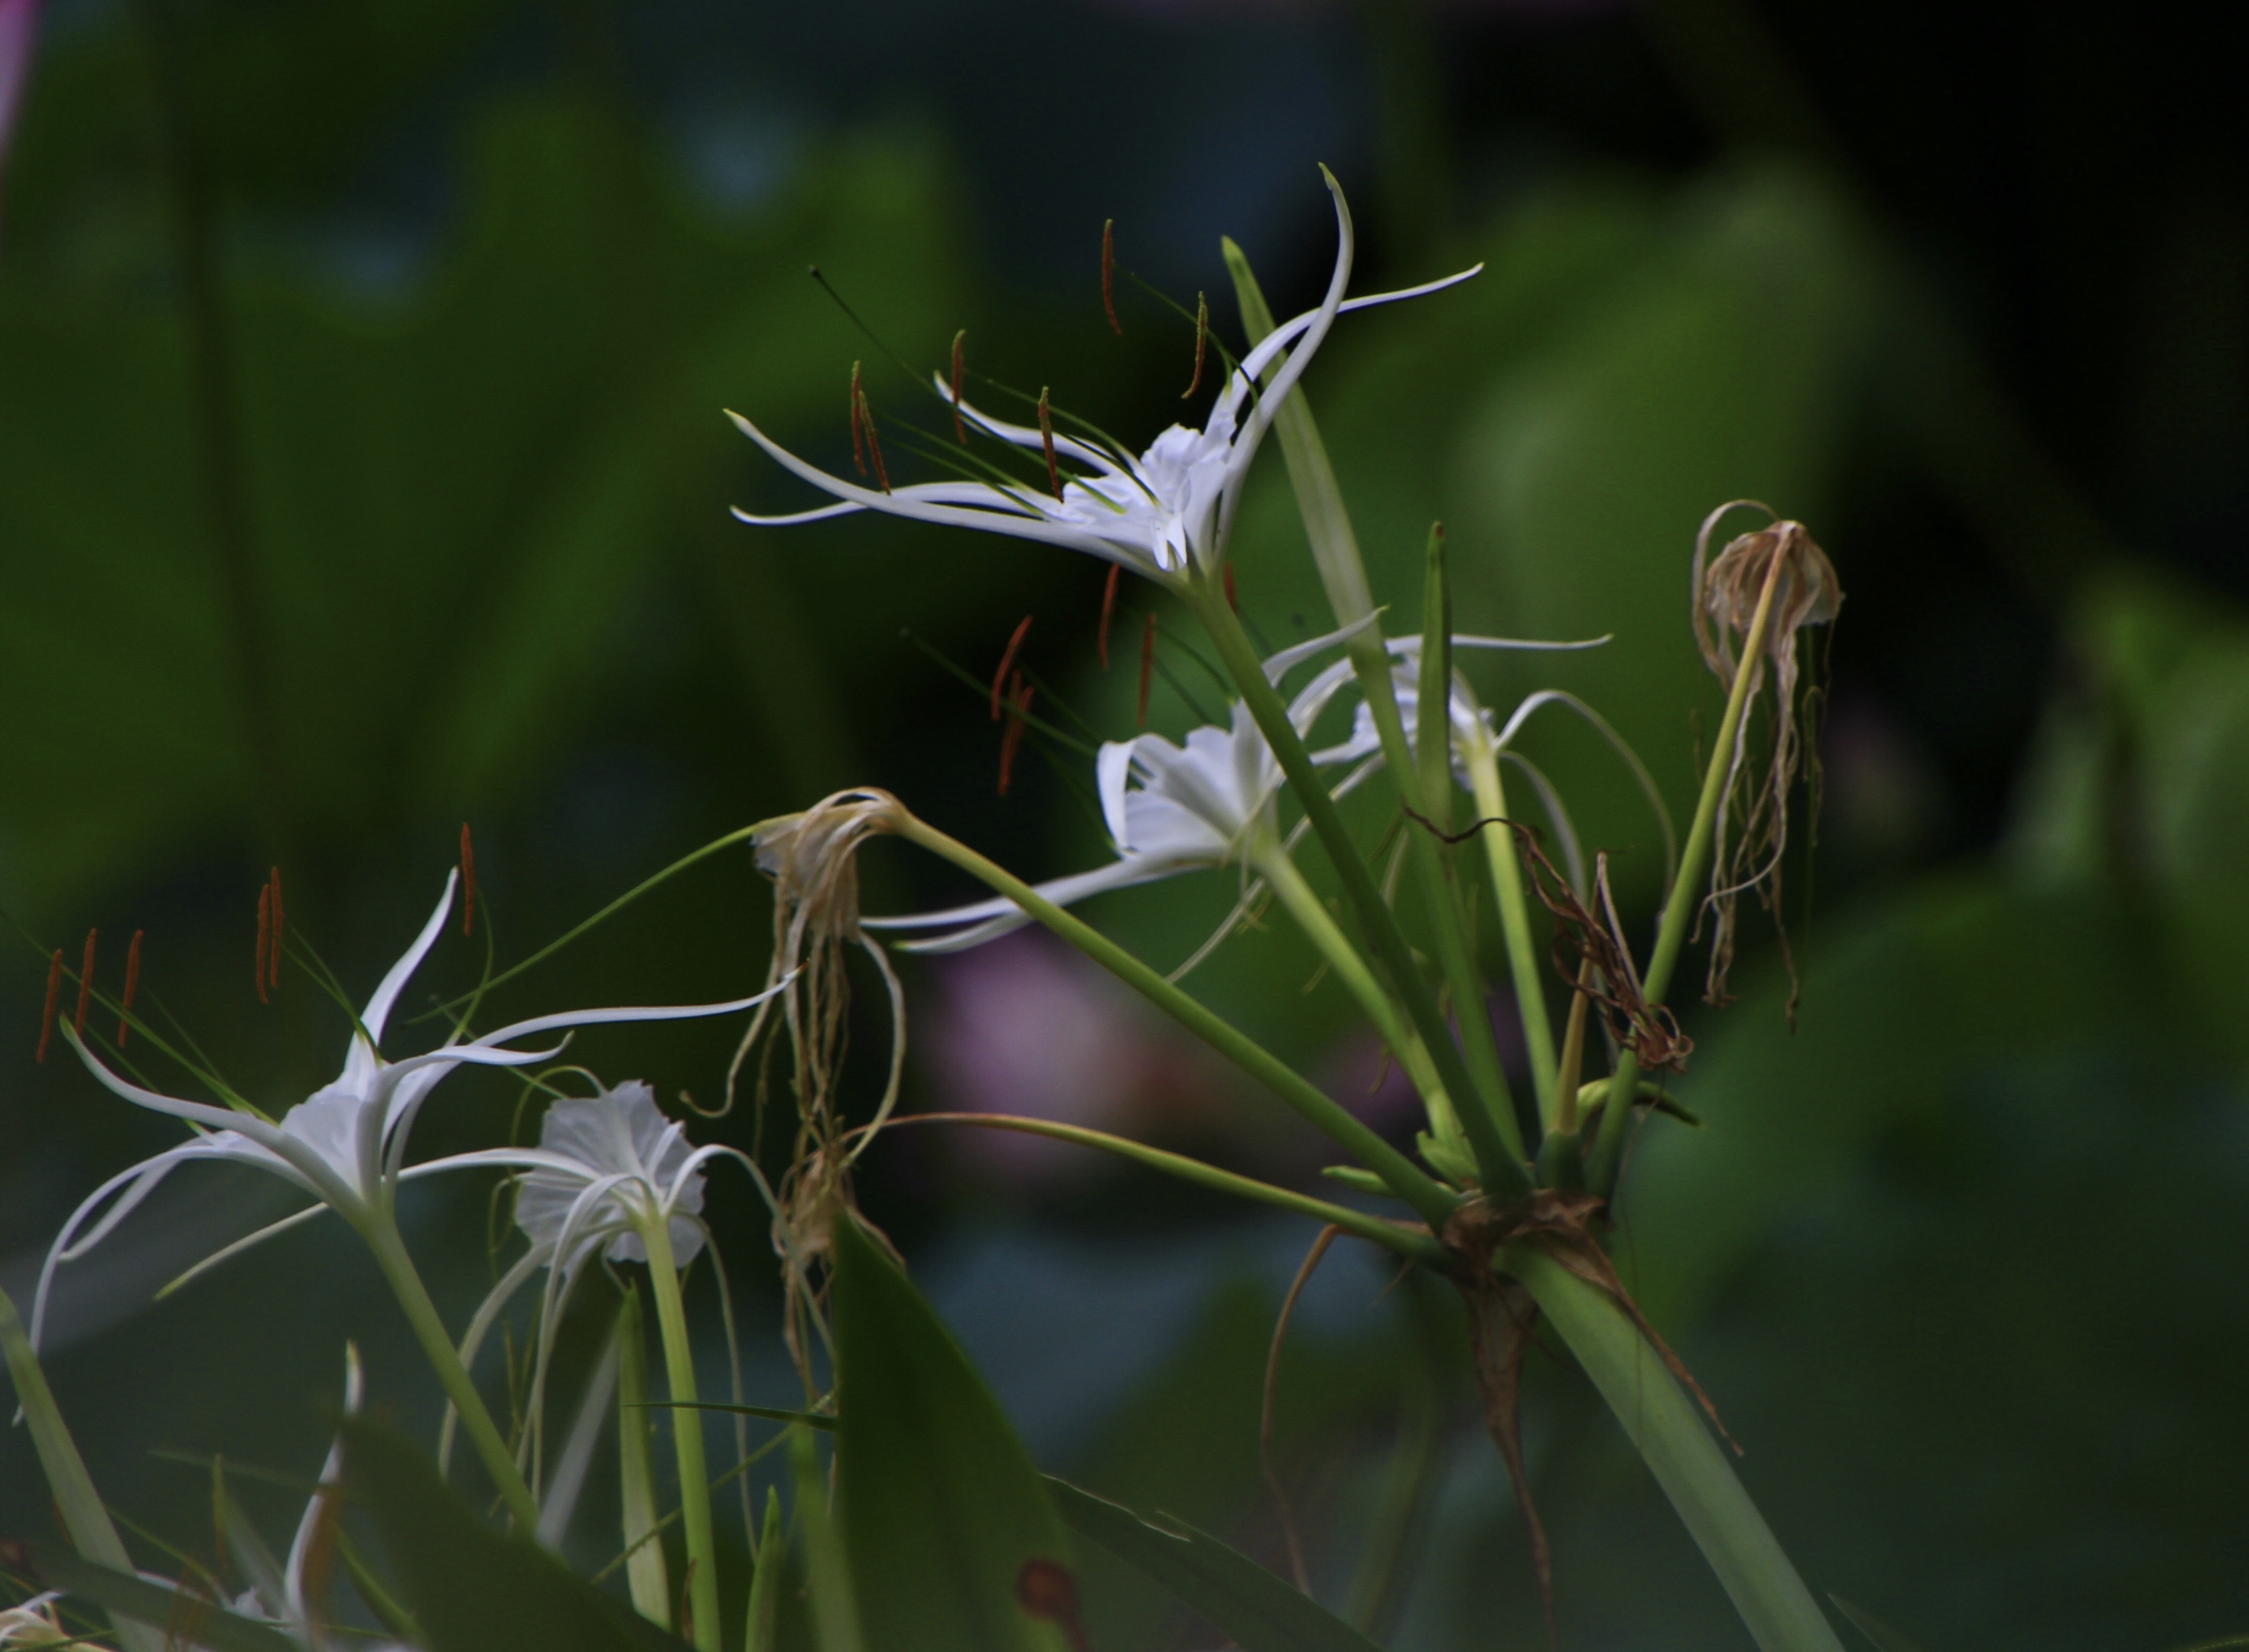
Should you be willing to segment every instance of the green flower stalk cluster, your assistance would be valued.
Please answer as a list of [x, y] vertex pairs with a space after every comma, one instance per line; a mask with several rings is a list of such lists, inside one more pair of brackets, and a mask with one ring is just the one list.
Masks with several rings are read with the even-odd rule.
[[[1698, 916], [1712, 920], [1711, 999], [1720, 998], [1742, 893], [1776, 905], [1794, 782], [1806, 757], [1799, 636], [1840, 605], [1833, 569], [1801, 525], [1778, 519], [1709, 552], [1724, 507], [1703, 524], [1692, 566], [1693, 626], [1727, 700], [1690, 827], [1679, 848], [1647, 771], [1591, 706], [1551, 688], [1504, 709], [1483, 703], [1462, 663], [1472, 654], [1599, 648], [1610, 639], [1541, 641], [1456, 634], [1444, 535], [1429, 536], [1416, 630], [1392, 634], [1373, 600], [1350, 519], [1298, 383], [1341, 316], [1448, 289], [1477, 271], [1373, 297], [1349, 298], [1354, 243], [1350, 211], [1331, 176], [1339, 250], [1320, 305], [1276, 326], [1238, 248], [1225, 246], [1248, 339], [1237, 359], [1195, 314], [1198, 385], [1214, 352], [1220, 379], [1202, 427], [1173, 426], [1137, 451], [1037, 398], [1035, 425], [1010, 424], [966, 400], [960, 357], [932, 382], [959, 443], [937, 445], [947, 479], [905, 481], [855, 366], [851, 433], [873, 463], [872, 487], [820, 471], [736, 415], [746, 435], [831, 502], [793, 515], [741, 518], [763, 529], [867, 511], [1036, 541], [1106, 560], [1192, 614], [1231, 691], [1221, 718], [1177, 738], [1146, 731], [1094, 751], [1092, 784], [1115, 854], [1106, 865], [1035, 885], [870, 786], [727, 834], [444, 1010], [452, 1029], [435, 1048], [386, 1056], [387, 1024], [454, 910], [459, 874], [352, 1023], [339, 1077], [275, 1113], [254, 1106], [118, 1003], [121, 1027], [202, 1081], [214, 1100], [167, 1095], [64, 1022], [58, 1031], [108, 1092], [185, 1124], [188, 1140], [105, 1182], [64, 1223], [40, 1275], [27, 1332], [0, 1297], [0, 1340], [74, 1546], [128, 1605], [141, 1587], [61, 1423], [35, 1357], [55, 1289], [180, 1167], [215, 1159], [277, 1176], [309, 1203], [193, 1267], [183, 1279], [330, 1211], [366, 1242], [445, 1392], [438, 1472], [464, 1434], [517, 1541], [507, 1565], [546, 1566], [569, 1532], [597, 1436], [616, 1419], [624, 1583], [637, 1614], [706, 1652], [772, 1647], [782, 1593], [779, 1504], [745, 1525], [752, 1571], [727, 1580], [684, 1275], [707, 1254], [732, 1353], [732, 1298], [704, 1210], [714, 1166], [745, 1172], [768, 1216], [787, 1298], [782, 1332], [807, 1388], [804, 1413], [744, 1407], [736, 1361], [733, 1411], [788, 1423], [809, 1614], [828, 1648], [858, 1643], [810, 1430], [835, 1427], [838, 1326], [828, 1299], [838, 1270], [888, 1268], [854, 1209], [854, 1169], [898, 1104], [907, 1020], [891, 951], [954, 952], [1037, 923], [1083, 952], [1247, 1074], [1348, 1157], [1329, 1173], [1357, 1202], [1281, 1187], [1113, 1134], [1042, 1119], [972, 1114], [922, 1118], [1063, 1139], [1310, 1220], [1444, 1279], [1465, 1299], [1487, 1426], [1518, 1488], [1544, 1587], [1546, 1544], [1523, 1479], [1516, 1394], [1531, 1325], [1542, 1316], [1578, 1356], [1767, 1652], [1834, 1652], [1834, 1635], [1728, 1464], [1707, 1398], [1640, 1313], [1606, 1254], [1608, 1214], [1642, 1100], [1666, 1100], [1641, 1074], [1686, 1058], [1664, 1000]], [[1072, 910], [1091, 896], [1213, 868], [1235, 874], [1241, 895], [1209, 947], [1268, 896], [1303, 934], [1420, 1098], [1421, 1126], [1408, 1146], [1387, 1140], [1292, 1066]], [[547, 1014], [473, 1033], [484, 997], [671, 875], [746, 841], [775, 889], [773, 952], [761, 991], [722, 1003]], [[721, 1114], [753, 1054], [762, 1108], [773, 1034], [787, 1038], [796, 1133], [780, 1176], [731, 1145], [694, 1145], [644, 1083], [602, 1084], [541, 1038], [584, 1025], [749, 1014]], [[1515, 744], [1529, 720], [1549, 709], [1578, 715], [1614, 747], [1662, 820], [1669, 866], [1661, 924], [1643, 963], [1560, 797]], [[1265, 658], [1235, 609], [1228, 556], [1244, 483], [1267, 434], [1276, 433], [1336, 624], [1327, 634]], [[459, 1335], [445, 1324], [400, 1230], [397, 1195], [408, 1181], [475, 1169], [507, 1177], [521, 1246]], [[338, 1547], [335, 1482], [357, 1437], [347, 1421], [284, 1564], [267, 1558], [216, 1645], [324, 1645], [326, 1582]], [[547, 1100], [538, 1141], [412, 1160], [412, 1127], [448, 1074], [471, 1066], [519, 1070]], [[935, 854], [986, 888], [987, 898], [931, 913], [863, 915], [856, 858], [884, 837]], [[612, 1275], [621, 1306], [575, 1415], [550, 1451], [547, 1416], [558, 1326], [586, 1279]], [[840, 1086], [853, 956], [878, 970], [892, 1011], [888, 1080], [866, 1118], [847, 1119]], [[480, 1354], [535, 1284], [528, 1358], [509, 1361], [509, 1429], [476, 1375]], [[1074, 1582], [1047, 1561], [1014, 1579], [1023, 1613], [1076, 1630]], [[0, 1612], [0, 1642], [39, 1645], [63, 1636], [50, 1594]], [[1531, 1094], [1516, 1095], [1488, 1011], [1503, 992], [1520, 1015]], [[1371, 803], [1397, 827], [1398, 860], [1378, 867], [1345, 815]], [[260, 948], [259, 992], [275, 983], [286, 946], [275, 883]], [[401, 1642], [422, 1634], [360, 1567], [360, 1597]], [[676, 1505], [667, 1513], [652, 1418], [667, 1417]], [[1304, 867], [1313, 844], [1342, 897], [1331, 907]], [[1556, 1027], [1544, 981], [1558, 950], [1566, 1009]], [[1544, 835], [1513, 814], [1509, 786], [1539, 802]], [[745, 1633], [726, 1634], [724, 1602], [747, 1598]], [[662, 1363], [664, 1399], [650, 1374], [644, 1299]], [[158, 1642], [121, 1619], [117, 1638], [134, 1652]], [[1476, 942], [1487, 887], [1499, 944]], [[675, 1521], [684, 1572], [674, 1577], [664, 1535]], [[361, 1378], [354, 1355], [345, 1409], [357, 1411]]]
[[[1210, 1186], [1312, 1216], [1443, 1274], [1470, 1299], [1489, 1423], [1523, 1497], [1545, 1583], [1545, 1555], [1515, 1447], [1515, 1375], [1531, 1320], [1544, 1313], [1605, 1395], [1701, 1393], [1632, 1303], [1600, 1244], [1650, 1062], [1676, 1067], [1690, 1048], [1663, 1006], [1680, 952], [1699, 913], [1715, 918], [1711, 995], [1718, 1002], [1740, 893], [1775, 904], [1792, 785], [1801, 759], [1799, 633], [1833, 618], [1841, 597], [1832, 566], [1801, 525], [1778, 519], [1708, 555], [1722, 509], [1703, 524], [1692, 566], [1692, 622], [1728, 698], [1706, 778], [1644, 968], [1551, 786], [1511, 745], [1527, 716], [1550, 704], [1578, 711], [1613, 742], [1671, 830], [1647, 770], [1590, 707], [1556, 689], [1532, 695], [1503, 721], [1482, 705], [1456, 660], [1466, 649], [1598, 647], [1455, 635], [1442, 530], [1430, 534], [1419, 634], [1388, 635], [1298, 380], [1341, 313], [1435, 292], [1477, 271], [1364, 301], [1346, 298], [1354, 244], [1350, 212], [1331, 175], [1339, 253], [1320, 306], [1276, 326], [1237, 247], [1226, 246], [1249, 338], [1200, 431], [1175, 425], [1138, 456], [1097, 431], [1057, 436], [1045, 396], [1035, 429], [995, 420], [961, 401], [958, 373], [935, 380], [963, 426], [1003, 449], [996, 460], [952, 458], [956, 480], [870, 488], [819, 471], [734, 415], [753, 442], [835, 503], [789, 516], [741, 518], [758, 526], [796, 525], [861, 511], [1036, 540], [1101, 558], [1151, 580], [1193, 614], [1234, 688], [1228, 720], [1174, 741], [1150, 733], [1099, 749], [1095, 785], [1117, 858], [1107, 867], [1029, 885], [884, 797], [878, 829], [939, 854], [990, 888], [993, 898], [937, 912], [849, 920], [847, 932], [901, 931], [911, 951], [959, 950], [1036, 922], [1079, 949], [1247, 1072], [1353, 1159], [1332, 1174], [1404, 1208], [1401, 1220], [1314, 1200], [1096, 1132], [1027, 1118], [953, 1117], [1101, 1147]], [[1087, 897], [1211, 867], [1237, 868], [1246, 908], [1268, 889], [1349, 991], [1422, 1100], [1426, 1126], [1408, 1157], [1186, 991], [1067, 910]], [[1834, 1637], [1688, 1402], [1636, 1407], [1627, 1424], [1762, 1645], [1832, 1649]], [[1276, 429], [1337, 629], [1262, 660], [1237, 614], [1227, 566], [1231, 531], [1250, 459]], [[1517, 1106], [1485, 1011], [1492, 991], [1475, 940], [1478, 858], [1489, 884], [1536, 1095]], [[1418, 947], [1383, 875], [1361, 850], [1338, 803], [1386, 782], [1412, 866]], [[1528, 883], [1578, 956], [1563, 1035], [1555, 1036]], [[1557, 874], [1510, 812], [1506, 769], [1517, 769], [1546, 808], [1569, 873]], [[1317, 840], [1344, 899], [1332, 912], [1296, 862], [1305, 836]], [[1349, 689], [1357, 691], [1350, 737], [1316, 748], [1313, 728]], [[1750, 750], [1753, 709], [1764, 699], [1773, 744], [1760, 767]], [[1005, 469], [1009, 449], [1040, 451], [1050, 485]], [[1607, 1034], [1609, 1072], [1591, 1073], [1588, 1023]], [[1290, 673], [1322, 666], [1291, 694]]]

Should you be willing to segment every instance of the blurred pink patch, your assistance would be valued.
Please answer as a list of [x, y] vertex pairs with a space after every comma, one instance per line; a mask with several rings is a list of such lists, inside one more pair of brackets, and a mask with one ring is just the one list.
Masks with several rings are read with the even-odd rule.
[[[940, 1107], [952, 1110], [1005, 1113], [1129, 1134], [1196, 1133], [1196, 1114], [1207, 1124], [1230, 1104], [1235, 1086], [1216, 1061], [1120, 984], [1053, 937], [1029, 929], [969, 952], [932, 959], [933, 1010], [917, 1034]], [[956, 1150], [1008, 1181], [1049, 1183], [1093, 1174], [1108, 1162], [1094, 1149], [1020, 1134], [963, 1128], [949, 1132]]]
[[0, 0], [0, 169], [4, 167], [35, 42], [38, 0]]

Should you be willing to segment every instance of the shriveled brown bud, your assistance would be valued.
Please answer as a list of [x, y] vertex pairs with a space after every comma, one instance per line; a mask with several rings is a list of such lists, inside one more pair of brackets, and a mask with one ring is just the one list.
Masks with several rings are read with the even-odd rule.
[[[1705, 904], [1714, 923], [1705, 998], [1714, 1004], [1727, 1001], [1727, 977], [1735, 947], [1737, 896], [1751, 889], [1773, 916], [1780, 948], [1792, 983], [1788, 1013], [1793, 1025], [1795, 968], [1781, 911], [1782, 867], [1788, 840], [1790, 797], [1799, 773], [1809, 766], [1812, 812], [1818, 811], [1817, 688], [1806, 680], [1799, 639], [1806, 627], [1834, 620], [1844, 598], [1831, 560], [1801, 523], [1783, 518], [1757, 501], [1738, 500], [1711, 511], [1698, 531], [1693, 566], [1691, 619], [1703, 658], [1729, 695], [1735, 691], [1737, 673], [1747, 672], [1746, 695], [1751, 705], [1737, 724], [1730, 752], [1715, 755], [1728, 765], [1714, 827], [1710, 884]], [[1709, 545], [1721, 519], [1743, 506], [1764, 511], [1771, 521], [1764, 528], [1735, 537], [1712, 559]], [[1750, 753], [1751, 708], [1759, 696], [1766, 697], [1771, 747], [1761, 758]]]

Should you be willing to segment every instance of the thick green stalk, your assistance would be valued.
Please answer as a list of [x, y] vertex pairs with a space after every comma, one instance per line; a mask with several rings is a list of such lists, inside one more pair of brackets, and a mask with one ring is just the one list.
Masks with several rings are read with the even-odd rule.
[[719, 1585], [711, 1513], [709, 1478], [691, 1342], [671, 1239], [667, 1217], [642, 1223], [637, 1230], [647, 1252], [650, 1280], [672, 1402], [671, 1423], [677, 1463], [693, 1642], [700, 1652], [719, 1652], [722, 1643]]
[[1443, 840], [1452, 822], [1451, 605], [1442, 524], [1433, 524], [1426, 545], [1424, 640], [1418, 680], [1416, 777], [1423, 815], [1432, 829], [1408, 823], [1440, 958], [1465, 1056], [1482, 1100], [1512, 1127], [1515, 1121], [1509, 1088], [1490, 1025], [1486, 989], [1468, 940], [1467, 912], [1451, 874], [1449, 846]]
[[[1485, 823], [1477, 833], [1484, 844], [1543, 1125], [1553, 1128], [1556, 1105], [1557, 1054], [1542, 985], [1542, 968], [1532, 938], [1517, 847], [1509, 826]], [[1463, 742], [1477, 818], [1489, 823], [1510, 819], [1496, 751], [1481, 726]]]
[[[1344, 822], [1240, 622], [1212, 583], [1197, 580], [1186, 593], [1320, 840], [1379, 963], [1431, 1053], [1448, 1093], [1460, 1099], [1480, 1093], [1433, 994], [1425, 990], [1409, 944]], [[1511, 1194], [1529, 1192], [1531, 1184], [1515, 1121], [1505, 1110], [1466, 1106], [1460, 1115], [1487, 1189]], [[1464, 1026], [1483, 1010], [1481, 996], [1462, 1008]]]
[[[1769, 627], [1784, 559], [1776, 555], [1764, 583], [1708, 764], [1697, 808], [1641, 987], [1649, 1004], [1661, 1004], [1693, 912], [1699, 903], [1704, 863], [1711, 851], [1716, 814], [1731, 772], [1733, 753]], [[1637, 1055], [1628, 1045], [1620, 1054], [1602, 1116], [1590, 1169], [1592, 1187], [1606, 1194], [1613, 1189], [1639, 1076]]]
[[[1488, 1020], [1462, 1006], [1484, 1003], [1457, 901], [1434, 841], [1417, 841], [1413, 855], [1467, 1052], [1462, 1073], [1448, 1073], [1455, 1098], [1478, 1097], [1491, 1114], [1498, 1140], [1510, 1147], [1503, 1165], [1488, 1162], [1485, 1147], [1476, 1150], [1488, 1182], [1497, 1170], [1501, 1185], [1514, 1185], [1507, 1168], [1524, 1156]], [[1301, 385], [1292, 390], [1276, 414], [1274, 426], [1323, 585], [1339, 626], [1353, 626], [1374, 612], [1361, 553], [1336, 478]], [[1386, 764], [1406, 806], [1429, 817], [1429, 795], [1410, 756], [1395, 698], [1391, 661], [1379, 627], [1365, 626], [1347, 642], [1348, 656], [1374, 721]], [[1245, 257], [1236, 243], [1227, 238], [1221, 244], [1234, 282], [1246, 336], [1253, 346], [1274, 330], [1274, 319]], [[1431, 1033], [1427, 1022], [1442, 1025], [1442, 1016], [1420, 1012], [1420, 978], [1413, 973], [1393, 983], [1441, 1055], [1450, 1054], [1451, 1038]], [[1383, 969], [1394, 971], [1395, 963], [1378, 941]], [[1449, 800], [1441, 780], [1434, 796]], [[1362, 915], [1372, 936], [1377, 922]], [[1486, 1133], [1474, 1124], [1470, 1141]], [[1322, 835], [1331, 856], [1337, 848]]]
[[1377, 1175], [1433, 1229], [1440, 1231], [1456, 1204], [1455, 1196], [1420, 1169], [1368, 1127], [1265, 1049], [1135, 956], [976, 851], [900, 809], [897, 828], [900, 835], [966, 871], [1124, 982], [1280, 1096], [1283, 1101]]
[[1254, 856], [1254, 865], [1320, 953], [1324, 962], [1357, 1000], [1423, 1100], [1434, 1134], [1441, 1138], [1461, 1138], [1461, 1128], [1454, 1105], [1444, 1089], [1427, 1050], [1415, 1032], [1400, 1018], [1398, 1008], [1284, 849], [1276, 843]]
[[1616, 1299], [1533, 1246], [1519, 1244], [1509, 1249], [1506, 1266], [1528, 1290], [1604, 1397], [1702, 1551], [1763, 1652], [1841, 1652], [1840, 1643], [1714, 1439], [1702, 1414]]
[[672, 1625], [672, 1601], [665, 1554], [657, 1533], [660, 1524], [650, 1453], [651, 1419], [650, 1413], [643, 1320], [637, 1287], [628, 1285], [618, 1328], [620, 1352], [618, 1402], [622, 1522], [629, 1594], [636, 1609], [648, 1620], [668, 1630]]
[[396, 1226], [387, 1212], [375, 1212], [358, 1225], [457, 1415], [463, 1429], [492, 1478], [518, 1529], [528, 1538], [538, 1531], [538, 1508], [508, 1447], [489, 1413], [410, 1258]]

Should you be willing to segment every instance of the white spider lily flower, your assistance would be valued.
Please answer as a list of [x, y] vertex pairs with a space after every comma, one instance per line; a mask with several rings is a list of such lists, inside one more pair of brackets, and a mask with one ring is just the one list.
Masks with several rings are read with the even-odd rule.
[[535, 1249], [546, 1252], [566, 1272], [599, 1249], [611, 1262], [648, 1262], [644, 1232], [660, 1221], [666, 1226], [675, 1264], [684, 1269], [703, 1248], [704, 1164], [730, 1148], [692, 1148], [681, 1125], [662, 1114], [649, 1084], [632, 1080], [589, 1097], [565, 1097], [550, 1105], [542, 1121], [540, 1153], [519, 1180], [515, 1219]]
[[454, 1168], [521, 1165], [525, 1155], [512, 1148], [462, 1153], [409, 1166], [403, 1163], [412, 1123], [437, 1082], [462, 1066], [518, 1066], [551, 1059], [562, 1046], [526, 1050], [506, 1046], [537, 1034], [597, 1024], [668, 1020], [724, 1014], [755, 1006], [776, 989], [719, 1004], [603, 1008], [533, 1018], [462, 1043], [457, 1033], [433, 1050], [393, 1061], [382, 1058], [378, 1045], [398, 997], [444, 929], [458, 880], [457, 871], [449, 874], [440, 901], [412, 944], [383, 977], [353, 1032], [340, 1075], [273, 1121], [237, 1109], [168, 1096], [122, 1079], [95, 1056], [66, 1023], [61, 1030], [98, 1080], [127, 1101], [185, 1121], [196, 1132], [192, 1139], [113, 1176], [78, 1206], [52, 1245], [40, 1273], [30, 1333], [37, 1346], [57, 1268], [93, 1251], [176, 1168], [193, 1160], [217, 1160], [244, 1164], [280, 1177], [319, 1202], [221, 1250], [176, 1282], [332, 1208], [357, 1225], [373, 1218], [398, 1182]]
[[0, 1611], [0, 1649], [10, 1649], [76, 1645], [77, 1638], [59, 1623], [56, 1608], [62, 1592], [50, 1590], [33, 1596], [17, 1606]]
[[[1102, 745], [1097, 757], [1097, 783], [1104, 819], [1118, 859], [1106, 867], [1035, 885], [1037, 893], [1059, 906], [1193, 870], [1248, 862], [1267, 835], [1276, 835], [1276, 801], [1283, 778], [1280, 765], [1245, 703], [1231, 703], [1229, 725], [1197, 727], [1180, 744], [1153, 732]], [[907, 951], [942, 954], [978, 946], [1032, 922], [1011, 900], [1001, 897], [942, 911], [861, 921], [872, 929], [946, 929], [955, 932], [904, 945]], [[1348, 666], [1322, 671], [1290, 703], [1288, 715], [1300, 735], [1308, 732], [1348, 680]], [[1357, 624], [1295, 646], [1264, 661], [1265, 675], [1276, 684], [1294, 667], [1345, 641], [1379, 617], [1372, 614]], [[1350, 761], [1355, 753], [1316, 757], [1316, 761]]]
[[[1322, 305], [1276, 328], [1231, 371], [1201, 430], [1172, 425], [1137, 457], [1092, 442], [996, 419], [963, 403], [955, 404], [962, 419], [1000, 441], [1062, 457], [1086, 469], [1054, 494], [1035, 485], [960, 480], [872, 490], [825, 472], [781, 448], [746, 418], [729, 413], [735, 424], [775, 462], [840, 502], [807, 511], [768, 518], [735, 511], [739, 519], [755, 525], [783, 525], [824, 519], [864, 510], [1038, 540], [1086, 552], [1159, 580], [1175, 581], [1194, 570], [1212, 572], [1222, 563], [1244, 479], [1276, 413], [1305, 370], [1339, 313], [1431, 293], [1475, 277], [1483, 265], [1412, 288], [1345, 299], [1356, 243], [1351, 216], [1339, 187], [1324, 171], [1337, 215], [1339, 251]], [[1269, 385], [1257, 380], [1280, 361]], [[951, 401], [950, 387], [940, 377], [937, 387]]]

